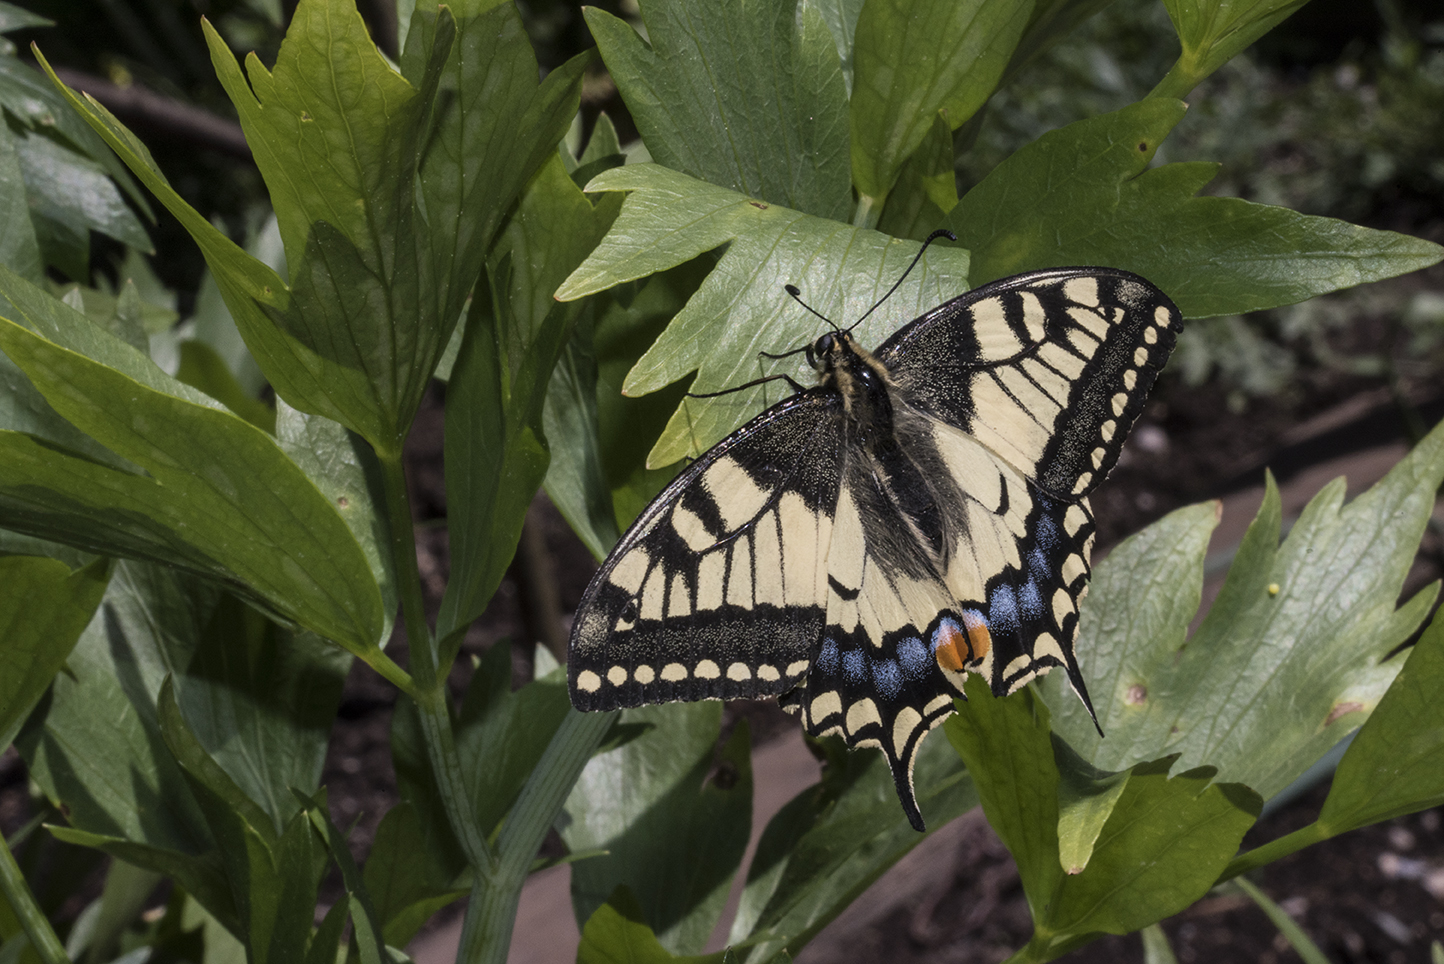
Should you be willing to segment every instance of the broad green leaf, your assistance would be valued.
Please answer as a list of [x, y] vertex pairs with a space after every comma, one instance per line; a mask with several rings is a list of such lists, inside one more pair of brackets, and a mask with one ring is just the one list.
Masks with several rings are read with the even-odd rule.
[[1055, 764], [1059, 773], [1058, 794], [1058, 841], [1059, 863], [1066, 874], [1080, 873], [1088, 864], [1099, 835], [1126, 788], [1129, 772], [1112, 773], [1093, 767], [1075, 753], [1066, 743], [1054, 735], [1052, 739]]
[[923, 241], [944, 222], [945, 216], [958, 202], [954, 161], [953, 135], [945, 115], [939, 111], [921, 143], [900, 170], [896, 184], [889, 195], [878, 226], [879, 231], [894, 236]]
[[1218, 165], [1197, 162], [1148, 167], [1160, 142], [1184, 115], [1185, 104], [1153, 97], [1109, 114], [1080, 121], [1049, 133], [1016, 152], [969, 192], [949, 215], [948, 224], [972, 253], [970, 280], [974, 286], [1023, 271], [1074, 264], [1098, 264], [1135, 271], [1163, 289], [1189, 318], [1238, 313], [1298, 302], [1313, 296], [1427, 267], [1444, 258], [1444, 248], [1428, 241], [1237, 199], [1195, 196], [1215, 175]]
[[596, 244], [615, 218], [621, 199], [608, 194], [595, 206], [569, 178], [559, 157], [554, 155], [532, 181], [493, 251], [487, 272], [490, 283], [478, 286], [461, 349], [448, 386], [446, 436], [451, 571], [437, 624], [438, 637], [458, 636], [485, 609], [513, 556], [527, 508], [547, 473], [548, 452], [543, 433], [543, 408], [552, 371], [583, 305], [557, 303], [550, 295]]
[[1429, 629], [1413, 647], [1404, 666], [1346, 752], [1337, 769], [1318, 821], [1329, 835], [1432, 807], [1444, 801], [1444, 707], [1437, 696], [1444, 681], [1444, 619], [1436, 615]]
[[178, 698], [188, 725], [202, 747], [249, 798], [260, 804], [278, 830], [297, 811], [292, 789], [312, 794], [319, 786], [330, 731], [340, 701], [342, 684], [352, 657], [309, 633], [290, 633], [228, 595], [218, 604], [182, 679], [178, 680]]
[[679, 0], [649, 0], [641, 6], [649, 40], [644, 41], [628, 24], [596, 8], [586, 10], [587, 24], [655, 162], [679, 172], [765, 202], [840, 221], [848, 220], [851, 205], [846, 119], [847, 95], [834, 41], [821, 15], [807, 2], [764, 3], [730, 0], [694, 5]]
[[619, 885], [608, 901], [597, 908], [583, 926], [576, 964], [673, 964], [680, 961], [696, 964], [725, 964], [725, 951], [703, 956], [676, 956], [660, 943], [652, 929], [645, 923], [643, 911], [633, 894], [623, 885]]
[[243, 941], [253, 964], [301, 964], [311, 928], [321, 866], [314, 859], [310, 815], [291, 801], [289, 818], [280, 825], [235, 782], [203, 746], [186, 721], [174, 693], [173, 680], [167, 676], [157, 700], [158, 723], [166, 745], [176, 759], [217, 842], [234, 899]]
[[46, 27], [53, 26], [55, 22], [10, 3], [0, 3], [0, 34], [33, 27]]
[[863, 5], [863, 0], [803, 0], [807, 5], [815, 8], [832, 35], [835, 43], [848, 96], [851, 97], [854, 80], [854, 54], [857, 24]]
[[1374, 710], [1400, 668], [1401, 660], [1382, 661], [1414, 631], [1426, 614], [1438, 587], [1429, 587], [1395, 609], [1444, 471], [1444, 426], [1439, 426], [1376, 485], [1344, 507], [1344, 480], [1335, 480], [1309, 503], [1281, 546], [1279, 495], [1270, 478], [1261, 511], [1246, 535], [1219, 596], [1191, 640], [1183, 642], [1198, 599], [1203, 553], [1214, 512], [1203, 506], [1184, 509], [1117, 547], [1097, 569], [1082, 617], [1077, 653], [1108, 739], [1099, 739], [1082, 705], [1056, 679], [1045, 682], [1058, 732], [1096, 766], [1113, 771], [1167, 753], [1181, 754], [1180, 767], [1217, 766], [1220, 779], [1246, 784], [1268, 798], [1278, 792]]
[[0, 598], [0, 747], [9, 747], [21, 723], [50, 684], [95, 613], [112, 573], [109, 560], [99, 559], [74, 572], [62, 561], [39, 557], [15, 556], [0, 558], [0, 585], [5, 586]]
[[402, 948], [437, 911], [467, 894], [467, 888], [451, 886], [456, 870], [436, 864], [416, 809], [409, 801], [404, 800], [387, 811], [378, 828], [364, 870], [365, 887], [374, 901], [386, 944]]
[[1035, 924], [1048, 916], [1052, 899], [1065, 874], [1059, 858], [1059, 775], [1050, 738], [1050, 716], [1047, 706], [1028, 689], [1007, 698], [993, 698], [981, 676], [970, 674], [966, 683], [967, 702], [958, 702], [958, 711], [943, 724], [945, 732], [973, 778], [986, 817], [1015, 859]]
[[67, 664], [16, 743], [33, 777], [53, 804], [63, 805], [70, 828], [52, 828], [59, 839], [101, 849], [129, 862], [170, 876], [230, 927], [236, 927], [236, 913], [210, 831], [171, 754], [164, 747], [157, 720], [156, 701], [164, 678], [188, 664], [220, 597], [216, 589], [198, 580], [158, 566], [121, 560], [116, 565], [97, 618], [83, 632]]
[[114, 182], [119, 185], [147, 220], [154, 220], [154, 214], [144, 195], [121, 160], [108, 150], [105, 141], [79, 116], [67, 106], [66, 98], [42, 75], [36, 72], [33, 65], [13, 56], [0, 56], [0, 107], [34, 131], [44, 134], [54, 133], [76, 147], [89, 159], [99, 163]]
[[311, 480], [345, 522], [365, 557], [381, 593], [385, 621], [377, 639], [390, 639], [396, 611], [396, 581], [387, 520], [382, 508], [384, 497], [381, 470], [374, 451], [359, 437], [338, 423], [319, 415], [308, 415], [288, 406], [282, 398], [277, 402], [275, 435], [278, 446]]
[[751, 816], [752, 783], [749, 734], [744, 721], [722, 749], [719, 771], [709, 780], [722, 708], [716, 701], [627, 710], [622, 719], [654, 724], [654, 729], [620, 748], [592, 757], [565, 804], [570, 820], [561, 832], [571, 850], [605, 849], [609, 854], [575, 864], [572, 869], [572, 897], [579, 924], [584, 924], [622, 882], [631, 889], [661, 944], [676, 953], [699, 953], [716, 924], [747, 842]]
[[456, 32], [455, 19], [443, 13], [419, 74], [408, 81], [390, 67], [375, 46], [354, 4], [338, 0], [308, 0], [298, 6], [272, 71], [252, 53], [243, 78], [231, 52], [208, 23], [206, 32], [217, 74], [236, 108], [276, 210], [291, 276], [292, 300], [284, 314], [272, 313], [274, 321], [336, 369], [350, 373], [352, 395], [343, 403], [352, 417], [345, 419], [384, 454], [397, 451], [456, 315], [437, 312], [437, 281], [423, 241], [424, 219], [417, 214], [415, 181], [444, 64]]
[[[744, 960], [757, 964], [778, 959], [779, 954], [796, 953], [821, 929], [844, 912], [865, 889], [927, 837], [914, 831], [899, 807], [891, 774], [881, 754], [869, 749], [849, 752], [837, 738], [817, 742], [827, 757], [821, 781], [786, 804], [765, 829], [752, 863], [729, 941], [735, 946], [749, 942]], [[976, 788], [945, 739], [935, 736], [925, 740], [914, 767], [914, 784], [919, 805], [930, 828], [937, 829], [978, 804]]]
[[1099, 933], [1127, 934], [1182, 911], [1207, 893], [1238, 848], [1245, 832], [1254, 824], [1263, 803], [1257, 794], [1238, 784], [1211, 784], [1212, 768], [1201, 768], [1169, 777], [1170, 758], [1133, 767], [1124, 790], [1102, 830], [1087, 868], [1077, 874], [1061, 875], [1045, 916], [1035, 915], [1034, 947], [1047, 948], [1046, 960], [1093, 938]]
[[43, 279], [43, 268], [40, 251], [29, 211], [27, 189], [15, 144], [16, 136], [6, 124], [0, 131], [0, 222], [7, 226], [0, 238], [0, 263], [31, 282], [40, 283]]
[[[36, 132], [13, 138], [13, 143], [25, 180], [32, 212], [63, 225], [81, 237], [92, 229], [139, 250], [149, 252], [153, 250], [148, 234], [124, 200], [103, 166], [42, 133]], [[88, 280], [87, 271], [76, 280]]]
[[[1089, 773], [1065, 744], [1059, 744], [1056, 758], [1067, 762], [1072, 773], [1063, 781], [1056, 764], [1048, 708], [1028, 690], [1002, 699], [992, 697], [982, 679], [970, 677], [966, 688], [970, 698], [945, 725], [950, 740], [969, 768], [990, 823], [1014, 856], [1035, 923], [1030, 959], [1049, 960], [1103, 933], [1126, 934], [1182, 910], [1209, 890], [1256, 818], [1263, 801], [1240, 785], [1211, 785], [1212, 770], [1206, 767], [1168, 778], [1175, 757], [1137, 764], [1128, 773]], [[1092, 854], [1085, 868], [1060, 861], [1060, 830], [1080, 825], [1075, 816], [1059, 823], [1063, 804], [1078, 808], [1078, 798], [1114, 798], [1089, 845]]]
[[305, 964], [335, 964], [339, 954], [346, 924], [349, 918], [349, 901], [337, 901], [329, 910], [312, 937], [305, 960]]
[[279, 325], [276, 318], [284, 318], [292, 300], [290, 289], [271, 267], [252, 257], [186, 203], [168, 183], [143, 144], [106, 109], [87, 95], [84, 99], [60, 83], [42, 56], [40, 60], [73, 109], [92, 127], [183, 226], [200, 247], [215, 282], [250, 351], [278, 395], [304, 411], [326, 415], [370, 439], [386, 437], [389, 427], [373, 417], [375, 412], [356, 400], [368, 398], [370, 387], [362, 374], [334, 364]]
[[[816, 339], [820, 323], [785, 296], [783, 284], [797, 284], [811, 307], [843, 324], [861, 315], [896, 282], [918, 251], [916, 244], [753, 200], [656, 165], [631, 165], [605, 172], [588, 186], [593, 191], [631, 191], [611, 232], [556, 293], [559, 299], [570, 300], [674, 267], [731, 241], [724, 255], [683, 310], [629, 373], [623, 391], [634, 396], [659, 389], [697, 371], [690, 390], [710, 393], [773, 373], [810, 381], [816, 376], [803, 360], [763, 364], [759, 351], [785, 352]], [[769, 384], [706, 399], [686, 398], [649, 456], [648, 465], [656, 468], [702, 452], [767, 404], [785, 398], [787, 387]], [[880, 312], [865, 320], [856, 332], [863, 345], [874, 345], [904, 321], [965, 290], [966, 252], [935, 245]]]
[[543, 412], [543, 427], [552, 453], [544, 483], [549, 498], [597, 561], [601, 561], [621, 536], [613, 510], [611, 492], [603, 472], [598, 433], [598, 412], [597, 369], [589, 326], [580, 326], [559, 357], [549, 384]]
[[852, 178], [860, 194], [880, 202], [891, 191], [902, 166], [923, 142], [938, 113], [944, 113], [949, 129], [957, 129], [983, 105], [994, 90], [1031, 16], [1034, 0], [873, 0], [864, 4], [857, 23], [853, 86], [849, 112], [852, 158]]
[[0, 345], [65, 419], [150, 473], [149, 477], [116, 471], [68, 456], [47, 458], [27, 437], [7, 432], [0, 435], [9, 456], [2, 475], [8, 526], [89, 548], [139, 554], [241, 586], [272, 609], [372, 660], [384, 659], [376, 643], [383, 620], [379, 593], [360, 549], [333, 507], [267, 434], [229, 413], [208, 397], [163, 374], [150, 360], [0, 267], [0, 281], [15, 313], [0, 322]]
[[207, 394], [250, 423], [269, 433], [275, 433], [276, 410], [247, 393], [216, 350], [204, 342], [196, 340], [187, 340], [180, 343], [180, 366], [176, 372], [176, 379]]
[[1183, 98], [1201, 81], [1299, 9], [1308, 0], [1163, 0], [1179, 38], [1182, 49], [1178, 60], [1154, 94], [1171, 97]]

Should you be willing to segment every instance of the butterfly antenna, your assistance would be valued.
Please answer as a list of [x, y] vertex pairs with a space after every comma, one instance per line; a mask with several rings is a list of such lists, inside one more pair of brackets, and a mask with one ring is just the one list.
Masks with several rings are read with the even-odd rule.
[[859, 325], [879, 307], [891, 297], [922, 258], [927, 249], [935, 240], [945, 237], [953, 241], [957, 240], [956, 234], [946, 229], [938, 229], [930, 234], [923, 243], [920, 249], [908, 267], [884, 296], [847, 329], [849, 333]]
[[[800, 289], [791, 284], [786, 284], [784, 288], [788, 295], [807, 311], [820, 319], [830, 326], [836, 331], [840, 331], [835, 322], [820, 313], [804, 302], [800, 297]], [[797, 352], [792, 352], [788, 354], [794, 354]], [[772, 357], [782, 357], [780, 356], [769, 356]]]

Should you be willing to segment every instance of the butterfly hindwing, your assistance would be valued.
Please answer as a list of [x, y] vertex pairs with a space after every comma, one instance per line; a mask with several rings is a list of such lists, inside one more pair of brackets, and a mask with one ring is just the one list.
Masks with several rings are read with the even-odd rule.
[[835, 396], [809, 391], [773, 407], [688, 466], [640, 516], [594, 577], [579, 607], [567, 663], [572, 701], [580, 709], [608, 709], [677, 700], [752, 698], [785, 693], [806, 673], [825, 620], [827, 556], [840, 467], [841, 403]]
[[892, 370], [899, 387], [913, 405], [972, 435], [1056, 497], [1077, 499], [1091, 491], [1111, 469], [1159, 371], [1170, 354], [1181, 325], [1181, 314], [1159, 290], [1134, 274], [1105, 268], [1059, 268], [1025, 274], [988, 284], [944, 304], [901, 329], [879, 348], [876, 357]]

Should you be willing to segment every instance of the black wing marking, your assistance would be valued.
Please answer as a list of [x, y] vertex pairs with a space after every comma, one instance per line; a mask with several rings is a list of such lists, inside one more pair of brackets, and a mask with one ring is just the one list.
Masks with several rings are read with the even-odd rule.
[[717, 445], [680, 474], [641, 514], [592, 580], [580, 604], [569, 647], [568, 671], [571, 700], [579, 710], [599, 710], [678, 700], [753, 698], [779, 694], [793, 687], [807, 671], [823, 627], [827, 589], [827, 559], [841, 463], [842, 405], [837, 393], [812, 390], [775, 405]]
[[1156, 377], [1173, 348], [1182, 317], [1167, 296], [1141, 277], [1108, 268], [1062, 268], [1028, 273], [988, 284], [942, 305], [895, 333], [875, 354], [891, 371], [901, 394], [917, 408], [974, 436], [1054, 497], [1072, 500], [1091, 492], [1112, 467]]

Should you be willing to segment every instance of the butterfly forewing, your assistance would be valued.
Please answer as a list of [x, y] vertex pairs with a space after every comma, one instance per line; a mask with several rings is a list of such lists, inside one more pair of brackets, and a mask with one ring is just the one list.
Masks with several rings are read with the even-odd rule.
[[1104, 268], [1060, 268], [1026, 274], [991, 283], [942, 305], [897, 332], [876, 352], [911, 403], [942, 421], [966, 431], [1057, 498], [1076, 498], [1091, 492], [1112, 467], [1156, 377], [1172, 350], [1182, 320], [1176, 308], [1157, 288], [1133, 274]]
[[633, 525], [593, 579], [579, 607], [568, 659], [572, 702], [580, 709], [605, 709], [677, 700], [749, 698], [780, 694], [793, 687], [806, 672], [824, 623], [828, 547], [837, 495], [841, 437], [841, 403], [835, 396], [812, 391], [776, 405], [685, 469]]

